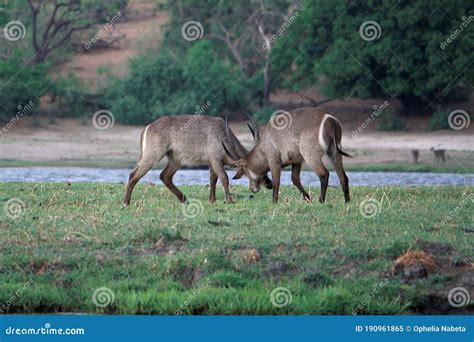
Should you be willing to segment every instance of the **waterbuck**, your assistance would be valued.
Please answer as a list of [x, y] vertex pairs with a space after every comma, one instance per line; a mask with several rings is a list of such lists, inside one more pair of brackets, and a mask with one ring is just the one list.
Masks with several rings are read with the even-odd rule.
[[434, 155], [434, 163], [439, 163], [442, 161], [444, 164], [446, 161], [445, 150], [443, 149], [435, 149], [435, 147], [433, 147], [429, 150], [433, 151]]
[[259, 191], [262, 176], [271, 170], [273, 185], [273, 201], [278, 202], [281, 170], [288, 165], [292, 165], [292, 181], [301, 193], [304, 200], [311, 201], [311, 197], [302, 186], [300, 179], [301, 163], [306, 162], [319, 177], [321, 185], [320, 202], [324, 202], [328, 185], [329, 173], [322, 161], [322, 157], [327, 153], [333, 165], [341, 184], [346, 203], [350, 201], [348, 179], [343, 167], [342, 156], [352, 157], [340, 148], [342, 133], [340, 122], [332, 116], [314, 108], [301, 108], [289, 112], [283, 111], [279, 114], [272, 117], [269, 123], [260, 130], [253, 119], [249, 126], [255, 141], [255, 147], [245, 155], [233, 146], [231, 133], [226, 126], [226, 139], [222, 142], [227, 154], [233, 161], [234, 166], [240, 167], [233, 179], [238, 179], [244, 174], [249, 178], [251, 191], [255, 192]]
[[[209, 202], [215, 202], [216, 184], [219, 177], [225, 190], [225, 200], [228, 204], [233, 202], [229, 187], [228, 177], [224, 169], [225, 164], [232, 165], [233, 163], [226, 154], [221, 143], [224, 137], [231, 142], [235, 149], [241, 153], [247, 152], [239, 142], [235, 136], [226, 126], [223, 119], [199, 115], [181, 115], [179, 116], [161, 117], [146, 127], [141, 135], [141, 158], [137, 165], [130, 174], [124, 201], [127, 206], [130, 202], [132, 191], [137, 183], [151, 168], [157, 165], [165, 155], [168, 159], [167, 164], [160, 174], [160, 179], [173, 194], [177, 197], [180, 202], [185, 202], [187, 197], [172, 183], [173, 176], [181, 166], [195, 166], [208, 165], [210, 170], [210, 191]], [[266, 187], [271, 187], [271, 182], [268, 177], [263, 177], [261, 182], [266, 182]]]
[[419, 163], [418, 162], [419, 156], [419, 151], [415, 149], [414, 149], [412, 150], [411, 151], [414, 165], [415, 164]]

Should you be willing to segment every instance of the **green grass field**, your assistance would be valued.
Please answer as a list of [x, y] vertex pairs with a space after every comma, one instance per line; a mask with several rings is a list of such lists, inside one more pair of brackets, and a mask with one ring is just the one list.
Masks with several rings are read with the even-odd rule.
[[[74, 312], [122, 314], [346, 314], [464, 313], [474, 308], [472, 303], [457, 311], [447, 305], [446, 292], [457, 283], [465, 270], [472, 269], [474, 238], [472, 208], [472, 187], [368, 188], [351, 188], [353, 202], [346, 206], [340, 188], [330, 188], [326, 204], [302, 202], [294, 187], [282, 187], [280, 203], [272, 204], [270, 191], [264, 190], [252, 197], [245, 187], [233, 187], [236, 204], [224, 205], [222, 190], [218, 190], [218, 202], [212, 205], [207, 204], [208, 186], [180, 187], [190, 200], [188, 205], [180, 205], [164, 186], [138, 185], [134, 193], [131, 207], [121, 205], [125, 185], [95, 184], [52, 184], [0, 183], [0, 202], [4, 210], [0, 210], [0, 311], [14, 313]], [[437, 270], [427, 278], [404, 282], [401, 277], [390, 273], [394, 260], [410, 248], [417, 249], [421, 240], [449, 248], [449, 267]], [[371, 218], [362, 216], [360, 205], [371, 199], [375, 209]], [[101, 287], [111, 289], [101, 298], [93, 294]], [[319, 194], [319, 188], [310, 188], [314, 198]], [[286, 292], [275, 295], [277, 287], [284, 287]], [[16, 211], [14, 205], [23, 202], [24, 208]]]

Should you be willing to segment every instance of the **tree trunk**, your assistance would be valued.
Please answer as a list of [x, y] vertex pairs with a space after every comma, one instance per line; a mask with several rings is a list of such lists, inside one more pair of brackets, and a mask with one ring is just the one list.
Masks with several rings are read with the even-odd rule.
[[267, 54], [267, 59], [265, 63], [264, 70], [264, 80], [263, 99], [263, 104], [265, 105], [269, 103], [269, 101], [271, 90], [271, 84], [269, 68], [269, 57]]
[[47, 55], [47, 51], [45, 49], [41, 48], [37, 49], [39, 50], [35, 50], [36, 54], [34, 60], [33, 58], [33, 63], [34, 65], [42, 63], [46, 60]]

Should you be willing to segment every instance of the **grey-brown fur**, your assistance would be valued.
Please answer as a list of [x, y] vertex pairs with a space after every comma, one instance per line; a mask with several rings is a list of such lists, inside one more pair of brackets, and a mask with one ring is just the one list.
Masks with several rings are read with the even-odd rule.
[[[234, 161], [234, 165], [242, 168], [234, 178], [238, 178], [245, 173], [250, 181], [250, 186], [254, 192], [259, 190], [260, 176], [271, 170], [273, 185], [273, 201], [278, 201], [281, 169], [288, 165], [292, 166], [292, 182], [299, 190], [305, 200], [311, 200], [310, 196], [303, 187], [300, 180], [301, 165], [305, 161], [320, 178], [321, 186], [320, 202], [324, 202], [329, 178], [329, 173], [321, 159], [326, 153], [330, 158], [341, 184], [346, 202], [350, 201], [348, 179], [343, 167], [342, 156], [351, 156], [341, 150], [340, 146], [342, 135], [341, 125], [338, 120], [315, 108], [302, 108], [280, 114], [287, 116], [286, 121], [290, 123], [286, 128], [277, 128], [279, 122], [286, 118], [277, 116], [272, 119], [274, 124], [270, 122], [260, 130], [260, 138], [253, 149], [246, 155], [236, 161], [236, 152], [226, 147], [226, 151]], [[324, 123], [321, 133], [324, 141], [320, 142], [320, 126], [324, 119]], [[224, 141], [224, 146], [229, 145], [228, 141]]]
[[411, 150], [413, 161], [413, 163], [417, 164], [418, 163], [419, 155], [419, 151], [415, 149], [414, 149], [412, 150]]
[[434, 161], [435, 163], [439, 163], [442, 161], [444, 164], [446, 160], [445, 151], [444, 149], [436, 149], [433, 147], [430, 149], [433, 151], [434, 155]]
[[[223, 119], [213, 117], [193, 115], [180, 115], [160, 118], [148, 125], [142, 133], [141, 140], [142, 153], [140, 161], [130, 174], [124, 202], [129, 205], [134, 186], [151, 168], [157, 165], [164, 156], [168, 156], [168, 161], [159, 178], [181, 202], [187, 201], [184, 195], [173, 183], [172, 178], [179, 168], [183, 166], [195, 166], [208, 165], [210, 169], [210, 191], [209, 202], [215, 202], [216, 180], [220, 179], [224, 188], [226, 202], [231, 203], [233, 199], [230, 193], [228, 178], [223, 166], [231, 161], [226, 155], [221, 142], [225, 134], [225, 124]], [[234, 134], [230, 131], [231, 138], [237, 147], [245, 150], [240, 144]]]

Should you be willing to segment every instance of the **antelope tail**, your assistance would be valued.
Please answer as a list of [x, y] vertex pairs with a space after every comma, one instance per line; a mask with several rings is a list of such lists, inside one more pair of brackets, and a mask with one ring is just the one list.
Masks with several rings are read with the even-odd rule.
[[[338, 144], [336, 140], [336, 125], [340, 125], [338, 126], [341, 127], [339, 121], [338, 122], [337, 118], [333, 124], [333, 142], [337, 152], [346, 157], [352, 158], [354, 157], [346, 152], [342, 151]], [[342, 132], [342, 129], [341, 130]]]

